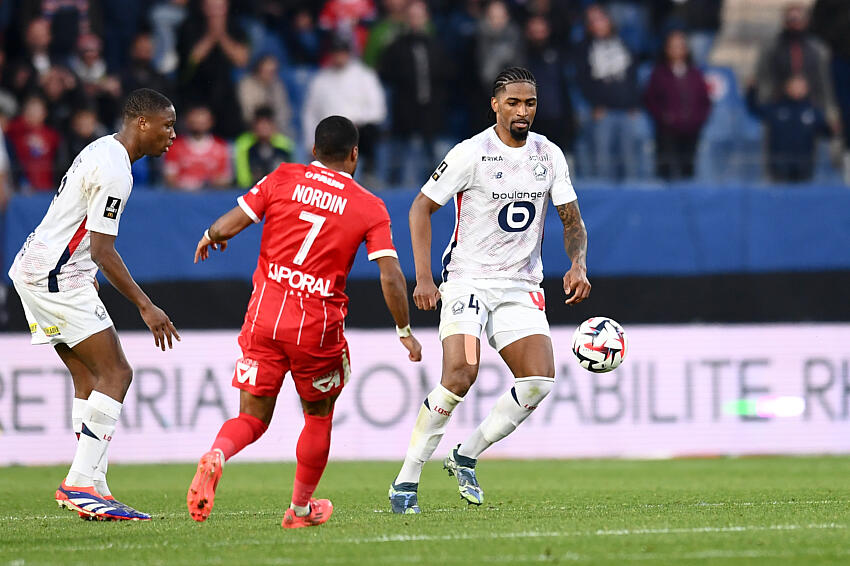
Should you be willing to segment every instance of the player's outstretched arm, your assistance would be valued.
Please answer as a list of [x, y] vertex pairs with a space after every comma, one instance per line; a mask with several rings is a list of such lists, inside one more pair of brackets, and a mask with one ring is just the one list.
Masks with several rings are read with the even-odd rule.
[[587, 237], [586, 227], [582, 219], [577, 200], [556, 207], [564, 229], [564, 243], [565, 249], [572, 262], [571, 268], [565, 275], [563, 280], [565, 293], [567, 297], [565, 304], [576, 304], [581, 302], [590, 295], [591, 285], [586, 275]]
[[421, 310], [435, 310], [440, 296], [439, 290], [435, 284], [431, 270], [431, 242], [432, 238], [431, 215], [440, 208], [439, 204], [420, 192], [412, 203], [409, 213], [409, 220], [416, 275], [416, 285], [413, 295], [414, 304]]
[[238, 206], [232, 209], [217, 219], [204, 234], [198, 243], [194, 258], [194, 263], [206, 260], [209, 256], [209, 249], [219, 249], [223, 252], [227, 246], [227, 241], [252, 224], [253, 220]]
[[388, 256], [376, 259], [379, 267], [382, 291], [387, 305], [396, 324], [400, 340], [409, 353], [409, 359], [416, 362], [421, 361], [421, 346], [418, 341], [411, 333], [409, 324], [409, 309], [407, 295], [406, 281], [397, 258]]
[[92, 259], [107, 279], [120, 293], [137, 306], [144, 321], [154, 335], [155, 345], [165, 351], [167, 342], [168, 348], [172, 348], [172, 336], [180, 341], [180, 336], [165, 312], [154, 304], [133, 279], [126, 266], [114, 246], [115, 236], [92, 231], [90, 234]]

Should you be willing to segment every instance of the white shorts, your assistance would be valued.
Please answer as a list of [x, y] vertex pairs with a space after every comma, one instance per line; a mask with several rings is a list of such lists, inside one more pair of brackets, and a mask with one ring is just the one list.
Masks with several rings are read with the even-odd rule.
[[52, 292], [34, 291], [22, 285], [15, 284], [15, 289], [20, 297], [32, 336], [32, 344], [55, 344], [63, 343], [72, 348], [87, 338], [112, 326], [112, 321], [98, 295], [97, 291], [92, 284], [68, 291]]
[[491, 346], [498, 351], [521, 338], [536, 334], [550, 336], [549, 327], [545, 312], [545, 296], [541, 287], [517, 286], [501, 280], [456, 280], [443, 283], [439, 288], [442, 302], [439, 331], [441, 341], [449, 336], [457, 334], [466, 334], [480, 337], [482, 329], [486, 331], [487, 337]]

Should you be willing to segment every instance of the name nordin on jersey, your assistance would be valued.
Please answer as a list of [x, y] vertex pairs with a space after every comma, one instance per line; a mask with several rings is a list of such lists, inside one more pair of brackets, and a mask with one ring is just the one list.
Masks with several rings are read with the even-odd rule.
[[295, 201], [337, 214], [342, 215], [345, 207], [347, 203], [347, 199], [306, 185], [297, 184], [291, 196], [291, 200]]

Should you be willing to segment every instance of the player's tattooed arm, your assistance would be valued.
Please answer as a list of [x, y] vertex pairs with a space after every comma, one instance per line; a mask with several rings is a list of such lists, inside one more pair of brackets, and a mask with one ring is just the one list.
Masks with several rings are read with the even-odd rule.
[[579, 263], [586, 266], [587, 246], [587, 234], [585, 226], [576, 200], [556, 207], [564, 229], [564, 244], [566, 252], [574, 264]]
[[565, 275], [563, 280], [565, 293], [567, 295], [566, 304], [577, 304], [589, 296], [591, 287], [586, 275], [587, 241], [587, 231], [581, 216], [577, 200], [556, 207], [564, 229], [564, 242], [565, 250], [572, 262], [571, 268]]

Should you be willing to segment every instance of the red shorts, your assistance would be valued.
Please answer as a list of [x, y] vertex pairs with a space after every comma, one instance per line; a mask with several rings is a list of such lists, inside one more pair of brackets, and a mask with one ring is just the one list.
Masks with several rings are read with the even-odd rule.
[[243, 331], [239, 337], [239, 344], [242, 350], [243, 356], [237, 363], [232, 383], [233, 386], [257, 396], [277, 396], [287, 372], [291, 373], [299, 396], [306, 401], [317, 401], [339, 394], [350, 377], [350, 369], [347, 342], [343, 339], [341, 343], [328, 348], [298, 346], [292, 343], [277, 341], [261, 335]]

